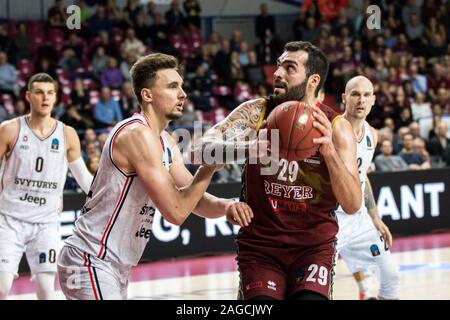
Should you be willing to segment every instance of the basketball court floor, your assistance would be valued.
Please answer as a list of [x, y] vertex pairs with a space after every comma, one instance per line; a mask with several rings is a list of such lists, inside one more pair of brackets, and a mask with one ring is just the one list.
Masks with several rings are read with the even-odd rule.
[[[238, 276], [236, 263], [232, 254], [220, 256], [204, 257], [141, 264], [133, 269], [128, 292], [129, 299], [184, 300], [232, 300], [236, 298], [238, 286]], [[437, 234], [400, 238], [394, 239], [393, 256], [399, 267], [401, 277], [400, 300], [450, 300], [450, 233]], [[335, 270], [334, 300], [354, 300], [358, 298], [357, 286], [342, 259], [338, 259]], [[29, 275], [22, 275], [14, 283], [9, 299], [15, 300], [30, 299], [36, 299], [34, 292], [34, 284], [30, 279]], [[374, 295], [376, 293], [378, 283], [376, 271], [367, 270]], [[58, 287], [55, 299], [65, 299]]]

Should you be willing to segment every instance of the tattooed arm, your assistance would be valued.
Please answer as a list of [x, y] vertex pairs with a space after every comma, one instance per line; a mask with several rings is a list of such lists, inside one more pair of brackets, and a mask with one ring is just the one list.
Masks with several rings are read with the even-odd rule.
[[366, 177], [366, 181], [365, 185], [364, 196], [365, 204], [372, 219], [374, 225], [384, 238], [388, 246], [391, 247], [393, 239], [390, 231], [388, 227], [384, 223], [381, 219], [378, 212], [377, 206], [375, 201], [371, 184], [367, 176]]
[[265, 99], [256, 99], [243, 103], [230, 113], [227, 118], [213, 126], [212, 128], [206, 131], [202, 138], [194, 142], [192, 149], [193, 163], [197, 164], [204, 163], [209, 163], [207, 156], [216, 158], [219, 152], [223, 157], [223, 163], [227, 163], [244, 160], [248, 157], [250, 148], [256, 144], [256, 132], [265, 103]]

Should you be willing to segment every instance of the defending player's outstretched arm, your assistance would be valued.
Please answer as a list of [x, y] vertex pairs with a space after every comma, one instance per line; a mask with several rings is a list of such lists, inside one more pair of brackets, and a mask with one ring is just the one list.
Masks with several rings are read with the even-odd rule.
[[[200, 200], [194, 209], [193, 213], [199, 216], [207, 218], [218, 218], [226, 215], [228, 219], [231, 223], [240, 225], [241, 227], [246, 226], [250, 223], [253, 216], [253, 213], [251, 209], [246, 203], [240, 202], [236, 202], [230, 199], [219, 198], [206, 192], [205, 192]], [[181, 153], [173, 138], [165, 130], [162, 134], [166, 140], [170, 142], [173, 157], [173, 161], [170, 167], [170, 173], [178, 187], [182, 187], [187, 185], [192, 181], [193, 177], [184, 165]]]
[[346, 213], [351, 214], [355, 213], [360, 209], [362, 201], [362, 197], [356, 161], [356, 139], [351, 125], [346, 119], [342, 118], [338, 119], [333, 126], [321, 109], [316, 109], [313, 114], [315, 120], [313, 125], [324, 135], [320, 138], [315, 138], [313, 142], [321, 144], [319, 149], [326, 162], [330, 176], [332, 188], [336, 198]]
[[219, 167], [215, 166], [200, 166], [195, 175], [191, 183], [187, 186], [182, 188], [178, 188], [173, 178], [164, 167], [162, 161], [162, 149], [158, 134], [151, 129], [141, 124], [131, 124], [122, 130], [119, 136], [117, 134], [112, 149], [113, 157], [114, 161], [124, 172], [129, 173], [135, 172], [142, 183], [147, 193], [166, 220], [175, 225], [181, 225], [187, 217], [194, 209], [200, 199], [206, 190], [214, 172]]
[[[205, 163], [204, 155], [206, 150], [217, 150], [224, 155], [230, 150], [234, 150], [234, 157], [232, 162], [247, 159], [250, 153], [249, 150], [257, 147], [256, 132], [261, 120], [261, 114], [265, 101], [264, 99], [257, 99], [245, 102], [235, 109], [223, 120], [219, 122], [210, 129], [206, 131], [202, 138], [194, 142], [192, 149], [192, 163], [196, 164]], [[227, 163], [226, 158], [224, 156], [224, 163]]]

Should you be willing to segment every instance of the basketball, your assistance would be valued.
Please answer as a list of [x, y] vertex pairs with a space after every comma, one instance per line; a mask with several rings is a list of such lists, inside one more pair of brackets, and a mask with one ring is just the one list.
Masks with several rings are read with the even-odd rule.
[[322, 136], [321, 132], [314, 127], [312, 115], [314, 107], [298, 101], [288, 101], [277, 106], [270, 114], [267, 120], [267, 127], [270, 137], [270, 130], [275, 129], [279, 129], [279, 147], [280, 157], [289, 161], [306, 159], [312, 156], [317, 152], [320, 145], [312, 143], [314, 138], [318, 138]]

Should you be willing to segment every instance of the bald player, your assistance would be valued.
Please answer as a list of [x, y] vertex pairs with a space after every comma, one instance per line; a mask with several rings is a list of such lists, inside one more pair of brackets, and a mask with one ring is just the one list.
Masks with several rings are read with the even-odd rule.
[[336, 211], [339, 227], [337, 247], [337, 251], [342, 257], [358, 283], [360, 299], [369, 299], [367, 284], [362, 271], [369, 266], [376, 265], [380, 272], [380, 289], [378, 299], [398, 299], [399, 289], [399, 273], [389, 250], [392, 244], [392, 236], [388, 227], [384, 224], [379, 215], [370, 182], [367, 176], [367, 171], [372, 161], [375, 148], [377, 144], [377, 131], [367, 123], [366, 118], [375, 102], [375, 96], [373, 92], [373, 86], [370, 80], [362, 76], [356, 76], [347, 82], [342, 98], [345, 108], [343, 116], [352, 125], [357, 141], [357, 163], [362, 190], [364, 195], [362, 206], [358, 213], [349, 215], [340, 206]]

